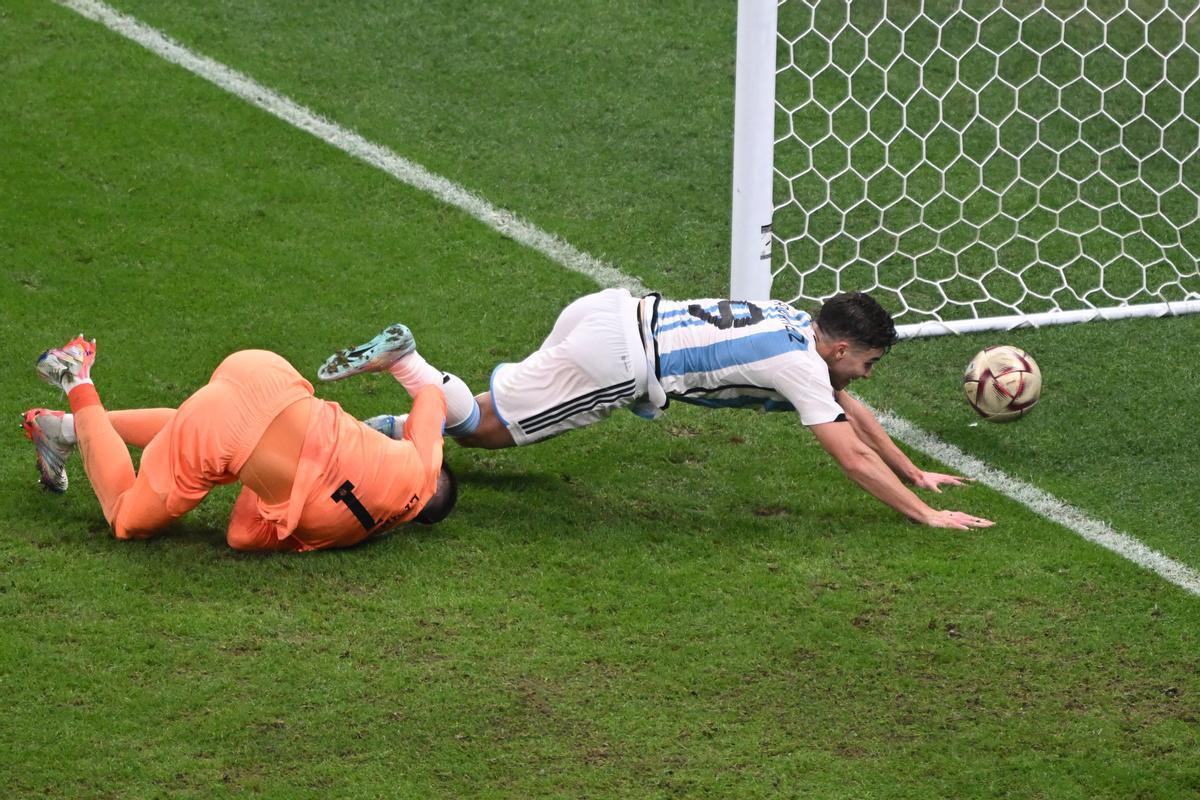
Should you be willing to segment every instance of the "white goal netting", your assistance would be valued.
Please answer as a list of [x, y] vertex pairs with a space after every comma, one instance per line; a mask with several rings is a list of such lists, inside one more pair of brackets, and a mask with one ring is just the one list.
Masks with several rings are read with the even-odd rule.
[[1200, 300], [1200, 3], [1159, 0], [1051, 0], [1001, 3], [996, 0], [782, 0], [778, 7], [774, 176], [774, 295], [816, 301], [848, 288], [872, 291], [903, 323], [992, 317]]

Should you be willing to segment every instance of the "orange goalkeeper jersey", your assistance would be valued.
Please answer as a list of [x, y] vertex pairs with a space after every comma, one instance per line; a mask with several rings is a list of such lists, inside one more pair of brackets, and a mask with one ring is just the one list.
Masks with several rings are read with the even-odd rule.
[[292, 536], [304, 550], [349, 546], [414, 518], [434, 493], [442, 461], [442, 431], [445, 413], [445, 398], [439, 388], [431, 385], [418, 393], [405, 428], [405, 439], [393, 440], [371, 429], [340, 408], [339, 404], [313, 398], [308, 428], [289, 501], [273, 505], [258, 500], [258, 514], [275, 525], [279, 540]]

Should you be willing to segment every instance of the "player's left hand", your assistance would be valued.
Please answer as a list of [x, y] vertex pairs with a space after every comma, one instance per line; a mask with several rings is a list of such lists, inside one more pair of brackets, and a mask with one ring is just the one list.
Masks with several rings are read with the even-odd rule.
[[941, 493], [940, 485], [963, 485], [969, 483], [971, 479], [953, 475], [921, 471], [913, 483], [917, 488], [932, 490], [937, 493]]

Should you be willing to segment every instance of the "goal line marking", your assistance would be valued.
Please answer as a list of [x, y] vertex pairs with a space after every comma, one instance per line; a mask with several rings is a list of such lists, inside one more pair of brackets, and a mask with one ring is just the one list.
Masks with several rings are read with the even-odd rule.
[[1193, 594], [1200, 595], [1200, 573], [1193, 569], [1143, 544], [1140, 540], [1116, 530], [1106, 523], [1032, 485], [1012, 477], [890, 412], [876, 412], [881, 422], [891, 435], [912, 447], [1020, 503], [1039, 515], [1072, 531], [1086, 540], [1101, 546], [1140, 566], [1148, 569]]
[[[334, 122], [262, 85], [238, 71], [192, 51], [152, 27], [97, 0], [56, 0], [59, 4], [107, 28], [293, 126], [370, 165], [465, 212], [497, 232], [535, 250], [561, 266], [588, 277], [604, 288], [623, 287], [638, 295], [649, 291], [641, 282], [457, 184]], [[1004, 474], [895, 415], [876, 412], [889, 433], [914, 448], [1005, 495], [1050, 520], [1148, 570], [1195, 595], [1200, 595], [1200, 573], [1040, 490]]]

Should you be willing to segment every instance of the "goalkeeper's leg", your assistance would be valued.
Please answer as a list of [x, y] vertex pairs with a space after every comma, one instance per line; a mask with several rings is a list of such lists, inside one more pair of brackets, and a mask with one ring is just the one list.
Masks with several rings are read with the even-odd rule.
[[90, 370], [95, 358], [95, 342], [86, 342], [81, 335], [63, 347], [46, 351], [38, 360], [37, 370], [41, 378], [65, 391], [74, 419], [75, 431], [87, 475], [107, 520], [118, 538], [142, 538], [152, 535], [188, 508], [168, 509], [163, 497], [151, 485], [145, 474], [136, 473], [124, 441], [114, 428], [90, 377]]
[[[176, 408], [146, 408], [140, 409], [106, 410], [108, 420], [114, 430], [125, 444], [143, 449], [175, 416]], [[73, 446], [78, 443], [74, 415], [69, 413], [62, 416], [62, 441]]]
[[[22, 426], [27, 438], [35, 445], [40, 481], [46, 488], [57, 493], [66, 491], [68, 484], [66, 464], [78, 443], [74, 414], [41, 408], [27, 410], [22, 418]], [[176, 410], [165, 408], [107, 411], [108, 419], [116, 433], [127, 444], [142, 448], [173, 418]]]

